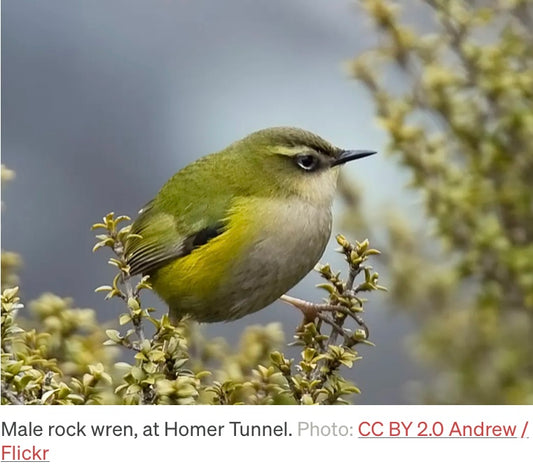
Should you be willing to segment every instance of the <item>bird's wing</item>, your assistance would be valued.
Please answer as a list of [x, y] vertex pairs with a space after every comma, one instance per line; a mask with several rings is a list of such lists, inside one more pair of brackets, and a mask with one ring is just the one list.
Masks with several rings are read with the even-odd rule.
[[125, 255], [130, 267], [130, 272], [132, 276], [140, 273], [149, 274], [169, 261], [175, 258], [182, 256], [183, 251], [183, 241], [184, 237], [176, 233], [175, 224], [172, 216], [155, 210], [152, 201], [141, 210], [139, 215], [132, 227], [131, 233], [135, 236], [129, 238], [126, 244], [125, 251]]
[[209, 176], [202, 175], [205, 165], [193, 164], [195, 172], [189, 172], [188, 168], [179, 172], [164, 186], [156, 197], [142, 209], [132, 228], [132, 234], [138, 235], [129, 238], [124, 251], [133, 276], [140, 273], [149, 274], [173, 260], [188, 255], [196, 248], [204, 244], [224, 231], [226, 218], [231, 202], [231, 195], [218, 180], [216, 198], [211, 197], [214, 185], [210, 185]]
[[165, 265], [171, 261], [189, 254], [196, 248], [206, 243], [223, 232], [225, 224], [223, 214], [219, 220], [202, 218], [198, 221], [190, 225], [190, 231], [186, 232], [180, 223], [182, 219], [171, 214], [155, 209], [152, 204], [148, 204], [142, 211], [132, 227], [132, 233], [137, 236], [130, 237], [126, 245], [125, 255], [130, 267], [131, 276], [138, 274], [149, 274]]

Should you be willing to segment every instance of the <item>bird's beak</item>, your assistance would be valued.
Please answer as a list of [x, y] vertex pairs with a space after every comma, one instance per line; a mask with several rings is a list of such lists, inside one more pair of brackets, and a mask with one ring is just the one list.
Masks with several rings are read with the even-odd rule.
[[362, 150], [345, 150], [340, 153], [336, 159], [330, 166], [333, 167], [350, 161], [355, 160], [366, 157], [371, 155], [376, 154], [376, 151]]

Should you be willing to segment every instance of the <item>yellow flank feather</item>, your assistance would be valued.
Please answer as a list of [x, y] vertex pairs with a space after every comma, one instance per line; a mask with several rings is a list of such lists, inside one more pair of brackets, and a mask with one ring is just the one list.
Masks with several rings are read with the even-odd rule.
[[246, 201], [235, 199], [234, 204], [227, 217], [224, 221], [226, 228], [224, 232], [207, 243], [193, 250], [189, 255], [172, 261], [152, 275], [151, 279], [154, 289], [161, 294], [169, 294], [164, 299], [171, 308], [174, 317], [180, 317], [188, 313], [195, 313], [199, 311], [216, 313], [220, 307], [212, 304], [217, 302], [220, 287], [227, 286], [228, 276], [232, 271], [235, 264], [256, 236], [260, 226], [250, 221], [255, 212], [246, 206]]

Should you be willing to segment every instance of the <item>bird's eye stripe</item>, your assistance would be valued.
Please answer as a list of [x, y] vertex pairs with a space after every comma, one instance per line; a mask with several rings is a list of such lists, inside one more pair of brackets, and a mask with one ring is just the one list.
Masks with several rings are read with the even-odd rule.
[[275, 154], [288, 156], [291, 157], [312, 152], [314, 149], [308, 146], [304, 145], [292, 146], [277, 145], [275, 146], [270, 146], [270, 150]]

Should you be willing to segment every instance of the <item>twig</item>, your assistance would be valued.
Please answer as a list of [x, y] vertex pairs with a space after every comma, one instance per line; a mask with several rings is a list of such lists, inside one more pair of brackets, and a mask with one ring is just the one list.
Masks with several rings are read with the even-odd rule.
[[[369, 336], [369, 329], [368, 327], [362, 318], [345, 306], [328, 304], [316, 304], [317, 311], [328, 312], [337, 312], [349, 317], [355, 320], [363, 329], [365, 333], [365, 336], [368, 340]], [[337, 323], [336, 326], [341, 327]]]
[[[333, 320], [329, 317], [320, 312], [316, 315], [321, 321], [331, 326], [333, 330], [334, 331], [342, 336], [345, 342], [349, 342], [352, 340], [350, 336], [346, 334], [346, 331], [341, 327]], [[333, 333], [328, 336], [331, 340]], [[330, 342], [328, 342], [329, 346]]]
[[6, 398], [9, 402], [10, 403], [16, 405], [23, 405], [25, 404], [23, 400], [19, 399], [18, 395], [9, 390], [9, 386], [4, 382], [2, 380], [1, 387], [1, 392], [2, 396]]

